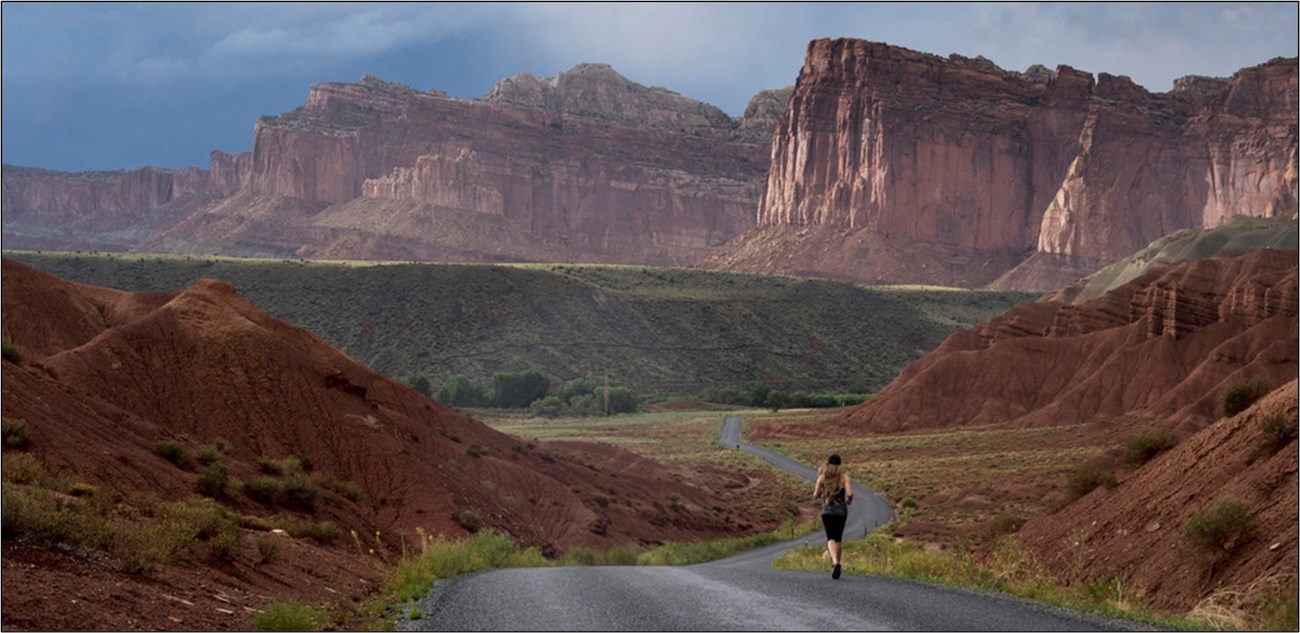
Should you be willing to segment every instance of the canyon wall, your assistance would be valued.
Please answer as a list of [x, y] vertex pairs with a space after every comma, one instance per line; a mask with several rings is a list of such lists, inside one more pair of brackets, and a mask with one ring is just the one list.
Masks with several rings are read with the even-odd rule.
[[[773, 138], [772, 162], [755, 232], [730, 244], [707, 263], [719, 267], [792, 271], [877, 281], [923, 281], [981, 285], [995, 281], [1007, 268], [992, 267], [973, 278], [959, 274], [971, 258], [1022, 262], [1034, 254], [1011, 287], [1049, 290], [1130, 253], [1153, 240], [1179, 229], [1217, 225], [1232, 215], [1271, 216], [1296, 210], [1297, 60], [1279, 59], [1241, 71], [1228, 80], [1192, 77], [1180, 80], [1170, 93], [1151, 93], [1122, 76], [1093, 75], [1065, 66], [1008, 73], [983, 58], [940, 57], [874, 42], [842, 39], [812, 41], [795, 89]], [[907, 266], [886, 256], [892, 245], [924, 250], [928, 256]], [[800, 247], [811, 231], [838, 235], [814, 252]], [[776, 261], [769, 254], [774, 250], [794, 253]]]
[[[6, 237], [36, 222], [67, 227], [60, 214], [104, 218], [107, 224], [168, 209], [159, 221], [120, 237], [124, 248], [272, 256], [402, 259], [593, 261], [685, 265], [752, 226], [767, 167], [773, 103], [789, 93], [769, 90], [756, 96], [753, 114], [739, 119], [671, 91], [637, 85], [603, 64], [584, 64], [550, 79], [521, 75], [501, 81], [483, 100], [453, 99], [437, 91], [423, 92], [367, 75], [355, 84], [314, 84], [303, 107], [257, 120], [252, 152], [235, 155], [214, 151], [209, 171], [190, 169], [184, 182], [169, 170], [148, 170], [171, 179], [153, 195], [134, 194], [121, 205], [101, 199], [100, 188], [72, 196], [66, 186], [88, 176], [71, 173], [42, 185], [25, 169], [5, 166]], [[63, 245], [81, 242], [64, 230]], [[120, 173], [102, 179], [116, 183], [126, 178]], [[185, 205], [173, 202], [189, 192]]]

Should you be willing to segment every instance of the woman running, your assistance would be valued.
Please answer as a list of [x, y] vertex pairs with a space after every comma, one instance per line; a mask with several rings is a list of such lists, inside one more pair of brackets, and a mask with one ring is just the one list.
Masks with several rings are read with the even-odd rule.
[[827, 539], [827, 546], [833, 566], [832, 579], [838, 579], [841, 574], [841, 563], [843, 534], [847, 518], [848, 505], [852, 502], [853, 496], [850, 479], [841, 464], [841, 457], [837, 454], [831, 454], [826, 464], [821, 467], [814, 487], [813, 498], [822, 502], [822, 517]]

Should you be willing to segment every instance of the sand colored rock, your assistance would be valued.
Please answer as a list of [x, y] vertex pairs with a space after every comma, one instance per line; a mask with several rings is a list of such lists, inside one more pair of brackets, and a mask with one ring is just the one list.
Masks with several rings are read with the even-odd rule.
[[[1241, 71], [1228, 81], [1189, 79], [1169, 93], [1150, 93], [1125, 77], [1091, 74], [1067, 67], [1023, 73], [1005, 72], [983, 58], [940, 57], [875, 42], [842, 39], [812, 41], [789, 106], [773, 137], [772, 162], [755, 232], [729, 244], [707, 260], [709, 266], [902, 282], [988, 284], [1010, 268], [963, 275], [953, 258], [984, 257], [1021, 262], [1035, 252], [1015, 281], [1015, 289], [1051, 289], [1126, 255], [1155, 239], [1179, 229], [1216, 226], [1232, 215], [1269, 216], [1292, 212], [1296, 206], [1296, 59], [1279, 59]], [[874, 250], [856, 246], [867, 237], [903, 245], [923, 244], [930, 252], [909, 270], [896, 270]], [[806, 227], [811, 234], [847, 233], [850, 238], [813, 252], [791, 238], [773, 241], [773, 226]]]

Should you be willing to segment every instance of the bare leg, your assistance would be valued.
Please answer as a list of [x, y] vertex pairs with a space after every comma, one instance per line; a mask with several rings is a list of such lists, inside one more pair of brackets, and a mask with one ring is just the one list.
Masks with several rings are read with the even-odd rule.
[[828, 540], [828, 549], [831, 559], [832, 565], [836, 565], [840, 564], [842, 552], [842, 542], [832, 540]]

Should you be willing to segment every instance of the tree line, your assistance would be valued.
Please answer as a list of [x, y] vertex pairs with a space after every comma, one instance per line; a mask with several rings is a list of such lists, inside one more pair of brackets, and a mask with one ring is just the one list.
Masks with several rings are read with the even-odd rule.
[[535, 415], [545, 417], [607, 415], [636, 411], [639, 404], [637, 396], [627, 387], [609, 384], [604, 380], [586, 377], [564, 381], [552, 395], [550, 378], [540, 372], [531, 370], [520, 372], [500, 372], [493, 374], [490, 386], [485, 389], [475, 384], [466, 376], [459, 374], [450, 375], [437, 392], [432, 392], [432, 383], [423, 375], [406, 377], [405, 382], [419, 392], [444, 404], [457, 407], [483, 407], [513, 409], [527, 408]]

